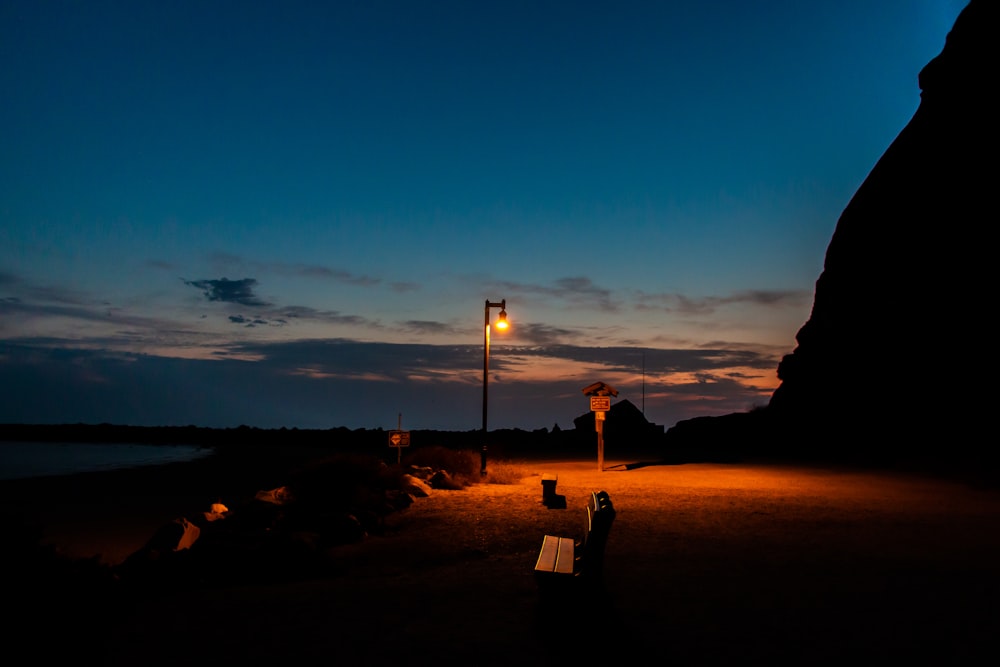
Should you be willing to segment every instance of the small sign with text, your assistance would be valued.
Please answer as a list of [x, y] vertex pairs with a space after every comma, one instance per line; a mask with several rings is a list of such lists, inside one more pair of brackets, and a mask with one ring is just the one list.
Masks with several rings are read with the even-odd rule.
[[610, 410], [611, 400], [609, 396], [590, 396], [590, 410], [596, 412], [604, 412]]

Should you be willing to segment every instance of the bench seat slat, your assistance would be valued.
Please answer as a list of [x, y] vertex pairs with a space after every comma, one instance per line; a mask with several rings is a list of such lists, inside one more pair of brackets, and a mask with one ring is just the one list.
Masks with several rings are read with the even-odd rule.
[[574, 567], [574, 540], [570, 538], [545, 535], [535, 568], [536, 572], [543, 573], [572, 574]]

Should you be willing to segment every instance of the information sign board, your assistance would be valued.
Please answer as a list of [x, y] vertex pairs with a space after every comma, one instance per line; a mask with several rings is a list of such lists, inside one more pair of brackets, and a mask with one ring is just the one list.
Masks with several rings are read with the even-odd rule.
[[590, 396], [590, 410], [596, 412], [604, 412], [610, 410], [611, 400], [609, 396]]
[[389, 447], [406, 447], [410, 446], [410, 431], [395, 430], [389, 431]]

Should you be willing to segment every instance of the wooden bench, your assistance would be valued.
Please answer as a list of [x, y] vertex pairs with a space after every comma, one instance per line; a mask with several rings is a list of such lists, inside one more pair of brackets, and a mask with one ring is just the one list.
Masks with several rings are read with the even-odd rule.
[[567, 586], [579, 580], [590, 584], [600, 583], [602, 579], [604, 554], [609, 533], [616, 514], [615, 510], [608, 494], [604, 490], [592, 493], [587, 507], [586, 530], [581, 538], [545, 535], [534, 569], [535, 578], [541, 590], [546, 591]]

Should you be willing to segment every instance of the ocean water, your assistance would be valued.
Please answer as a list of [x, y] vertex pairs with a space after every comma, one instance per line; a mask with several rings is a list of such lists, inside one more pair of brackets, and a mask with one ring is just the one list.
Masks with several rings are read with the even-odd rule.
[[75, 473], [138, 467], [193, 460], [212, 454], [211, 448], [191, 445], [160, 445], [121, 443], [85, 443], [0, 441], [0, 480], [75, 474]]

